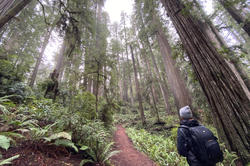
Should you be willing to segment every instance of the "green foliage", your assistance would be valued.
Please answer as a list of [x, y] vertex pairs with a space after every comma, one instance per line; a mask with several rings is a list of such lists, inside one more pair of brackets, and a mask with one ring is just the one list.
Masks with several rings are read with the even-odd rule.
[[5, 136], [1, 135], [0, 136], [0, 147], [6, 150], [10, 147], [10, 141], [11, 139]]
[[90, 120], [93, 119], [95, 119], [97, 116], [95, 110], [95, 96], [92, 94], [88, 92], [84, 92], [81, 94], [79, 94], [74, 98], [73, 103], [72, 111], [75, 112], [77, 112], [80, 116]]
[[11, 164], [11, 160], [12, 161], [18, 158], [19, 158], [20, 155], [16, 155], [7, 159], [1, 160], [0, 161], [0, 166], [2, 165]]
[[[100, 150], [98, 151], [94, 151], [91, 149], [87, 149], [87, 153], [91, 156], [91, 160], [88, 159], [82, 160], [80, 165], [84, 165], [85, 163], [92, 162], [97, 163], [101, 165], [105, 165], [106, 163], [106, 165], [111, 164], [108, 161], [110, 158], [120, 152], [118, 151], [111, 151], [111, 148], [113, 144], [113, 142], [110, 143], [104, 146], [103, 145], [99, 144], [95, 144], [98, 146], [95, 148]], [[97, 147], [99, 146], [103, 146], [104, 147]]]
[[142, 129], [141, 130], [137, 130], [133, 128], [129, 128], [126, 130], [128, 135], [132, 140], [133, 143], [138, 150], [143, 152], [145, 153], [153, 160], [161, 166], [169, 165], [174, 166], [186, 166], [188, 165], [185, 158], [179, 156], [179, 155], [176, 148], [176, 144], [174, 140], [170, 138], [164, 138], [163, 136], [155, 135], [151, 134], [146, 131]]
[[99, 111], [99, 119], [105, 123], [103, 124], [107, 127], [111, 127], [111, 124], [112, 126], [114, 120], [113, 117], [114, 113], [118, 110], [119, 110], [120, 107], [116, 101], [113, 101], [109, 103], [105, 102], [104, 102], [100, 104], [101, 106], [99, 107], [101, 107]]
[[61, 146], [73, 148], [77, 153], [78, 151], [78, 149], [72, 141], [68, 139], [57, 139], [54, 144], [58, 146]]
[[59, 132], [61, 133], [56, 133], [51, 135], [51, 136], [43, 138], [46, 139], [44, 140], [51, 142], [52, 140], [56, 140], [60, 138], [62, 138], [70, 140], [72, 139], [71, 136], [72, 135], [66, 132]]
[[[185, 158], [180, 156], [179, 155], [176, 148], [177, 147], [176, 142], [177, 144], [177, 132], [178, 128], [176, 127], [171, 130], [170, 135], [169, 137], [165, 137], [164, 135], [155, 134], [151, 134], [145, 130], [143, 129], [138, 130], [138, 129], [133, 128], [129, 128], [126, 130], [128, 135], [131, 139], [134, 145], [138, 150], [143, 152], [147, 154], [149, 157], [160, 165], [164, 166], [167, 165], [179, 166], [183, 165], [187, 166], [188, 165]], [[230, 152], [226, 149], [224, 144], [220, 142], [220, 145], [222, 149], [224, 154], [224, 158], [223, 162], [218, 164], [220, 166], [235, 166], [234, 161], [238, 159], [238, 157], [235, 152]], [[217, 132], [215, 128], [211, 126], [207, 127], [217, 136]]]
[[[26, 133], [29, 139], [33, 141], [44, 141], [49, 142], [58, 146], [63, 146], [73, 148], [77, 153], [78, 151], [77, 146], [82, 146], [81, 150], [85, 152], [84, 158], [88, 158], [94, 162], [101, 163], [107, 163], [111, 155], [115, 153], [110, 150], [111, 146], [109, 144], [111, 137], [111, 132], [109, 128], [105, 127], [104, 123], [97, 119], [92, 120], [87, 118], [92, 117], [82, 113], [85, 111], [89, 114], [91, 114], [88, 109], [95, 111], [93, 94], [86, 93], [78, 99], [78, 104], [81, 104], [79, 99], [84, 99], [82, 107], [77, 107], [88, 110], [82, 110], [70, 112], [68, 108], [64, 108], [48, 99], [43, 99], [39, 100], [35, 99], [31, 99], [26, 105], [21, 105], [13, 112], [8, 111], [8, 108], [6, 108], [6, 113], [1, 115], [2, 121], [10, 126], [14, 127], [16, 132], [2, 132], [1, 134], [3, 138], [19, 138], [23, 139], [23, 136], [17, 132]], [[2, 103], [9, 101], [6, 96], [5, 98], [1, 98]], [[3, 142], [3, 146], [6, 150], [8, 141]], [[88, 105], [92, 103], [92, 107]], [[41, 122], [46, 123], [41, 125]]]

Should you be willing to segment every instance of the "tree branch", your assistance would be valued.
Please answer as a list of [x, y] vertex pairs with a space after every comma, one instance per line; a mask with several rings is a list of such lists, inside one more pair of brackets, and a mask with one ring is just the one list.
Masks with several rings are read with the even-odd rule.
[[[45, 24], [50, 26], [50, 24], [51, 23], [47, 22], [45, 14], [45, 10], [44, 5], [39, 1], [41, 0], [37, 0], [40, 5], [41, 5], [43, 13], [45, 23], [47, 23]], [[47, 28], [48, 30], [48, 27]]]

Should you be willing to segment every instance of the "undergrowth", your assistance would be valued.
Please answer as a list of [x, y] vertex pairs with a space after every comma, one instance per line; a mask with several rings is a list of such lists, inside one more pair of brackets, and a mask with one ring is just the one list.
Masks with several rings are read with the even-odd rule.
[[[82, 165], [87, 162], [96, 163], [100, 165], [109, 165], [108, 159], [118, 152], [111, 150], [113, 144], [111, 140], [113, 129], [109, 127], [112, 122], [112, 118], [108, 118], [108, 125], [105, 125], [106, 122], [99, 118], [97, 116], [93, 111], [96, 107], [93, 103], [93, 95], [88, 93], [89, 94], [78, 95], [75, 100], [74, 107], [68, 108], [53, 102], [49, 99], [41, 99], [31, 98], [24, 104], [17, 105], [8, 99], [8, 97], [4, 97], [0, 98], [0, 148], [7, 150], [18, 146], [18, 143], [24, 141], [30, 141], [38, 144], [43, 143], [70, 148], [70, 153], [78, 153], [82, 154]], [[17, 159], [19, 155], [14, 156], [10, 158], [1, 160], [1, 154], [0, 157], [0, 164], [8, 162]], [[78, 102], [80, 97], [82, 102]]]
[[[137, 130], [139, 129], [131, 128], [131, 127], [126, 130], [128, 135], [131, 139], [134, 145], [138, 150], [143, 152], [149, 156], [149, 157], [161, 166], [188, 166], [188, 165], [185, 158], [180, 156], [177, 151], [176, 138], [177, 140], [177, 128], [173, 128], [170, 133], [171, 133], [169, 137], [165, 137], [162, 135], [157, 134], [152, 134], [143, 129]], [[221, 146], [224, 152], [224, 159], [223, 163], [218, 163], [217, 166], [235, 166], [234, 161], [238, 158], [236, 154], [228, 151], [222, 143]]]

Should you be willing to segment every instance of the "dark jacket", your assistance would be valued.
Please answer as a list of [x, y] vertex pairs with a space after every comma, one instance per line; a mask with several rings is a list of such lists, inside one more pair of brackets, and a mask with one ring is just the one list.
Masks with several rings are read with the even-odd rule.
[[[215, 164], [209, 164], [209, 165], [205, 163], [201, 163], [194, 154], [191, 149], [191, 140], [190, 135], [188, 129], [179, 127], [177, 133], [177, 145], [178, 153], [182, 156], [186, 157], [187, 159], [188, 164], [191, 166], [215, 166]], [[199, 125], [199, 124], [197, 120], [192, 119], [190, 120], [182, 120], [180, 123], [180, 125], [184, 125], [190, 127], [194, 127]]]

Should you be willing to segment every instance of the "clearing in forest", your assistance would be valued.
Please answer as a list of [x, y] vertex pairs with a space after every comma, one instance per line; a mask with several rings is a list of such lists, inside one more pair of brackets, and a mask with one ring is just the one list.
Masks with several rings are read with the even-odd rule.
[[117, 126], [117, 130], [114, 136], [115, 146], [115, 150], [119, 150], [121, 152], [111, 158], [112, 162], [115, 166], [158, 166], [144, 154], [140, 152], [137, 151], [134, 147], [131, 141], [128, 137], [126, 133], [124, 128], [121, 125]]

